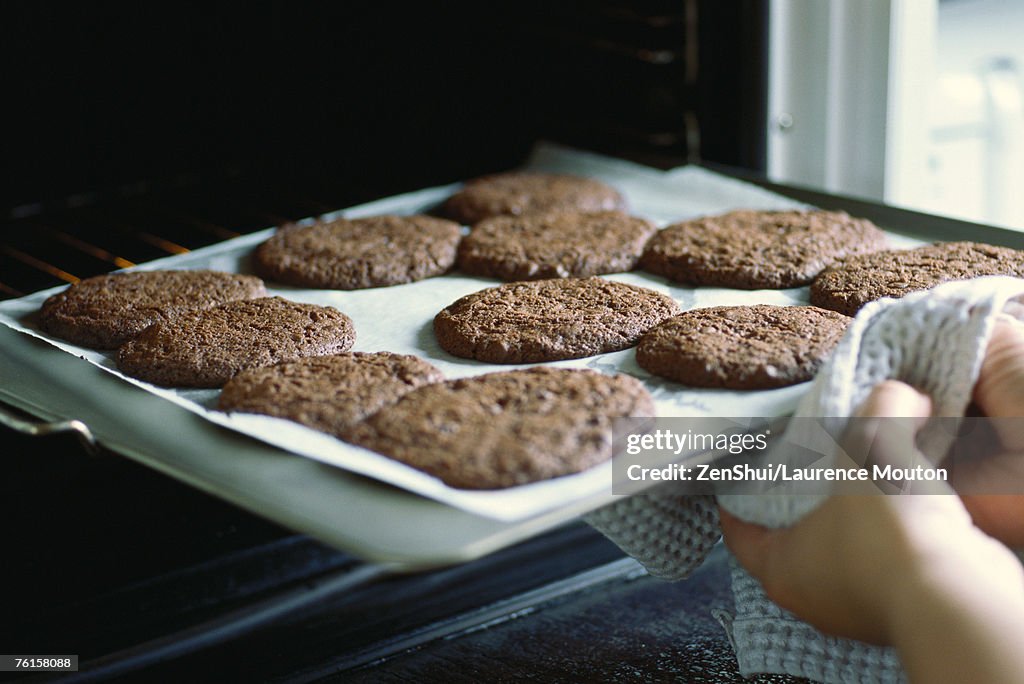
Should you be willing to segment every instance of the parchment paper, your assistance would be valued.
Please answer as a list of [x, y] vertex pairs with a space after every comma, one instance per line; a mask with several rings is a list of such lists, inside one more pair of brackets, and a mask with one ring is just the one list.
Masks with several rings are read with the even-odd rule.
[[[469, 491], [450, 488], [433, 477], [379, 455], [286, 420], [251, 414], [226, 414], [214, 410], [219, 390], [174, 390], [156, 387], [119, 374], [110, 355], [75, 346], [39, 332], [34, 316], [42, 302], [61, 287], [0, 303], [0, 323], [41, 339], [218, 424], [250, 435], [294, 453], [374, 478], [474, 513], [506, 521], [520, 520], [611, 488], [611, 466], [607, 463], [580, 474], [498, 491]], [[493, 365], [452, 357], [438, 347], [432, 332], [433, 315], [459, 297], [500, 283], [494, 280], [451, 274], [401, 286], [352, 291], [300, 289], [267, 282], [270, 293], [298, 301], [333, 306], [351, 316], [358, 335], [353, 351], [387, 351], [418, 355], [436, 365], [448, 379], [528, 366]], [[664, 172], [632, 163], [543, 143], [537, 147], [525, 168], [591, 176], [612, 184], [627, 196], [632, 212], [661, 224], [740, 208], [781, 209], [804, 206], [789, 199], [700, 168], [686, 167]], [[710, 416], [773, 417], [791, 413], [807, 384], [766, 391], [697, 390], [653, 377], [636, 364], [633, 349], [553, 364], [560, 367], [593, 369], [606, 373], [626, 373], [642, 380], [654, 396], [659, 416]], [[606, 276], [613, 280], [647, 287], [672, 296], [684, 310], [708, 306], [763, 303], [781, 305], [807, 303], [808, 288], [746, 291], [717, 288], [695, 288], [673, 284], [659, 277], [636, 272]], [[136, 269], [201, 268], [250, 273], [249, 252], [274, 232], [269, 229], [197, 250], [140, 265]], [[457, 184], [395, 196], [327, 215], [355, 217], [384, 213], [409, 214], [431, 209], [458, 188]], [[892, 235], [894, 246], [911, 246], [917, 242]]]

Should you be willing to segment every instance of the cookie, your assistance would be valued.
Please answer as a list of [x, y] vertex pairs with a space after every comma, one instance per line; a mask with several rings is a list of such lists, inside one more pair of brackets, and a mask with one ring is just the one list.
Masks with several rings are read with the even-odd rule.
[[48, 298], [39, 312], [39, 326], [45, 332], [82, 346], [100, 349], [115, 349], [153, 323], [164, 320], [183, 310], [208, 308], [230, 301], [267, 296], [264, 284], [257, 277], [204, 270], [185, 270], [181, 271], [137, 271], [98, 276], [85, 279]]
[[626, 201], [617, 190], [597, 180], [577, 176], [557, 174], [512, 172], [485, 176], [467, 182], [461, 190], [449, 198], [442, 207], [443, 215], [469, 225], [494, 216], [509, 215], [517, 216], [531, 213], [561, 210], [591, 212], [627, 209]]
[[354, 343], [355, 331], [351, 320], [344, 314], [330, 307], [293, 302], [279, 297], [230, 302], [210, 309], [184, 311], [166, 321], [155, 323], [119, 348], [116, 358], [118, 368], [128, 375], [158, 385], [178, 387], [220, 387], [242, 370], [267, 366], [304, 357], [329, 355], [347, 351]]
[[311, 357], [260, 368], [245, 370], [234, 376], [224, 387], [220, 395], [218, 408], [222, 411], [256, 413], [288, 419], [318, 430], [338, 436], [361, 420], [420, 386], [444, 380], [443, 375], [435, 367], [418, 357], [387, 352], [371, 353], [356, 352], [326, 356]]
[[454, 265], [461, 227], [454, 222], [423, 215], [405, 216], [383, 215], [356, 219], [342, 219], [305, 226], [285, 226], [257, 248], [254, 254], [254, 263], [257, 273], [268, 279], [298, 287], [350, 290], [394, 285], [416, 281], [445, 273]]
[[763, 211], [743, 210], [675, 224], [663, 229], [649, 241], [639, 263], [641, 269], [682, 283], [743, 289], [777, 289], [807, 285], [823, 270], [842, 258], [883, 249], [887, 242], [884, 234], [868, 220], [852, 218], [843, 212], [811, 211]]
[[611, 422], [613, 418], [654, 416], [653, 400], [640, 381], [623, 375], [609, 376], [586, 370], [533, 368], [448, 381], [419, 388], [355, 426], [344, 438], [435, 476], [453, 487], [469, 489], [499, 489], [579, 472], [609, 459], [612, 454]]
[[1024, 277], [1024, 251], [972, 242], [948, 242], [899, 251], [887, 251], [851, 258], [823, 272], [812, 284], [810, 294], [812, 304], [853, 316], [865, 304], [883, 297], [900, 297], [915, 291], [925, 290], [947, 281], [960, 280], [989, 275], [1007, 275]]
[[519, 217], [506, 216], [490, 218], [476, 224], [469, 235], [462, 240], [458, 252], [458, 269], [466, 273], [512, 281], [550, 278], [581, 277], [633, 270], [647, 241], [657, 231], [652, 223], [618, 212], [550, 212]]
[[581, 358], [631, 347], [651, 327], [680, 311], [675, 301], [663, 294], [644, 288], [593, 277], [582, 279], [558, 279], [509, 283], [463, 297], [438, 313], [434, 320], [435, 336], [443, 349], [456, 356], [498, 364], [529, 363]]
[[811, 380], [842, 337], [851, 319], [835, 312], [812, 306], [785, 306], [756, 305], [715, 307], [692, 310], [664, 321], [644, 335], [637, 347], [637, 363], [653, 374], [694, 387], [748, 390], [777, 388]]

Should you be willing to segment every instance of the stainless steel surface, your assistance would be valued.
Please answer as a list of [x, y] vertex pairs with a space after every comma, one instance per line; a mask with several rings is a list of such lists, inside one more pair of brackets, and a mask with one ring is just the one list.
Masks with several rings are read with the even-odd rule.
[[0, 423], [17, 431], [32, 436], [43, 436], [67, 432], [75, 432], [84, 449], [89, 453], [94, 455], [98, 453], [98, 447], [95, 439], [89, 427], [81, 421], [74, 419], [70, 420], [35, 422], [24, 420], [0, 403]]
[[[280, 450], [234, 432], [209, 425], [199, 417], [40, 340], [0, 327], [0, 368], [4, 374], [0, 388], [0, 400], [48, 421], [74, 418], [88, 424], [97, 440], [108, 448], [216, 496], [371, 561], [387, 564], [391, 570], [406, 571], [467, 561], [559, 525], [607, 501], [603, 496], [510, 525], [478, 516]], [[45, 375], [31, 370], [27, 359], [44, 359]], [[124, 421], [125, 411], [130, 411], [131, 421]], [[188, 443], [182, 443], [181, 435], [190, 435]]]

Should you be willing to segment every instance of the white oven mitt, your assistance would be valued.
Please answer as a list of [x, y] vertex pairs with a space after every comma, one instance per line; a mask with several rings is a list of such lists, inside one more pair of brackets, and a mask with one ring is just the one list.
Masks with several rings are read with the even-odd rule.
[[[839, 433], [876, 384], [890, 377], [909, 383], [930, 396], [936, 416], [961, 416], [967, 408], [996, 318], [1010, 299], [1024, 295], [1024, 279], [997, 276], [949, 283], [899, 299], [883, 299], [869, 304], [860, 311], [797, 409], [795, 416], [831, 417], [829, 428]], [[736, 652], [740, 671], [745, 677], [760, 673], [780, 673], [832, 683], [905, 681], [895, 650], [823, 635], [768, 600], [758, 582], [733, 562], [732, 569], [736, 614], [716, 613]], [[683, 578], [698, 566], [719, 537], [714, 496], [685, 496], [669, 483], [611, 504], [586, 516], [586, 520], [646, 567], [652, 575], [670, 579]], [[826, 499], [827, 495], [788, 494], [776, 486], [768, 494], [734, 494], [718, 496], [718, 504], [741, 519], [771, 527], [791, 525]], [[938, 437], [920, 445], [922, 452], [934, 459], [945, 452], [951, 440], [942, 430], [922, 431]], [[797, 434], [813, 421], [793, 421], [782, 442], [805, 444], [810, 437]]]

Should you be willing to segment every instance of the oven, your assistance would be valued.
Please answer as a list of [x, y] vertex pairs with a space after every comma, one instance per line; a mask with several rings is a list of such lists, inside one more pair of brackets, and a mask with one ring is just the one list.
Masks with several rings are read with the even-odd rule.
[[[768, 10], [765, 1], [525, 1], [417, 3], [181, 7], [175, 4], [7, 3], [2, 11], [8, 100], [7, 175], [0, 242], [0, 295], [5, 299], [203, 247], [273, 226], [391, 195], [519, 166], [538, 140], [550, 140], [659, 168], [697, 164], [752, 181], [802, 201], [848, 211], [932, 240], [965, 235], [1005, 244], [1020, 242], [1008, 233], [765, 182]], [[658, 581], [573, 514], [532, 526], [504, 527], [379, 489], [352, 488], [370, 521], [340, 521], [334, 533], [296, 534], [282, 512], [265, 517], [251, 504], [202, 487], [134, 446], [94, 439], [109, 378], [95, 378], [85, 397], [31, 376], [7, 348], [3, 385], [33, 388], [43, 400], [5, 401], [0, 492], [5, 547], [0, 654], [77, 654], [81, 669], [67, 681], [742, 681], [726, 638], [710, 612], [731, 606], [727, 556], [720, 546], [687, 582]], [[425, 516], [450, 530], [450, 546], [429, 563], [404, 562], [392, 552], [402, 542], [402, 520]], [[351, 526], [380, 526], [369, 542], [345, 537]], [[63, 355], [52, 357], [54, 373], [76, 372]], [[45, 415], [38, 403], [66, 407], [68, 415]]]

